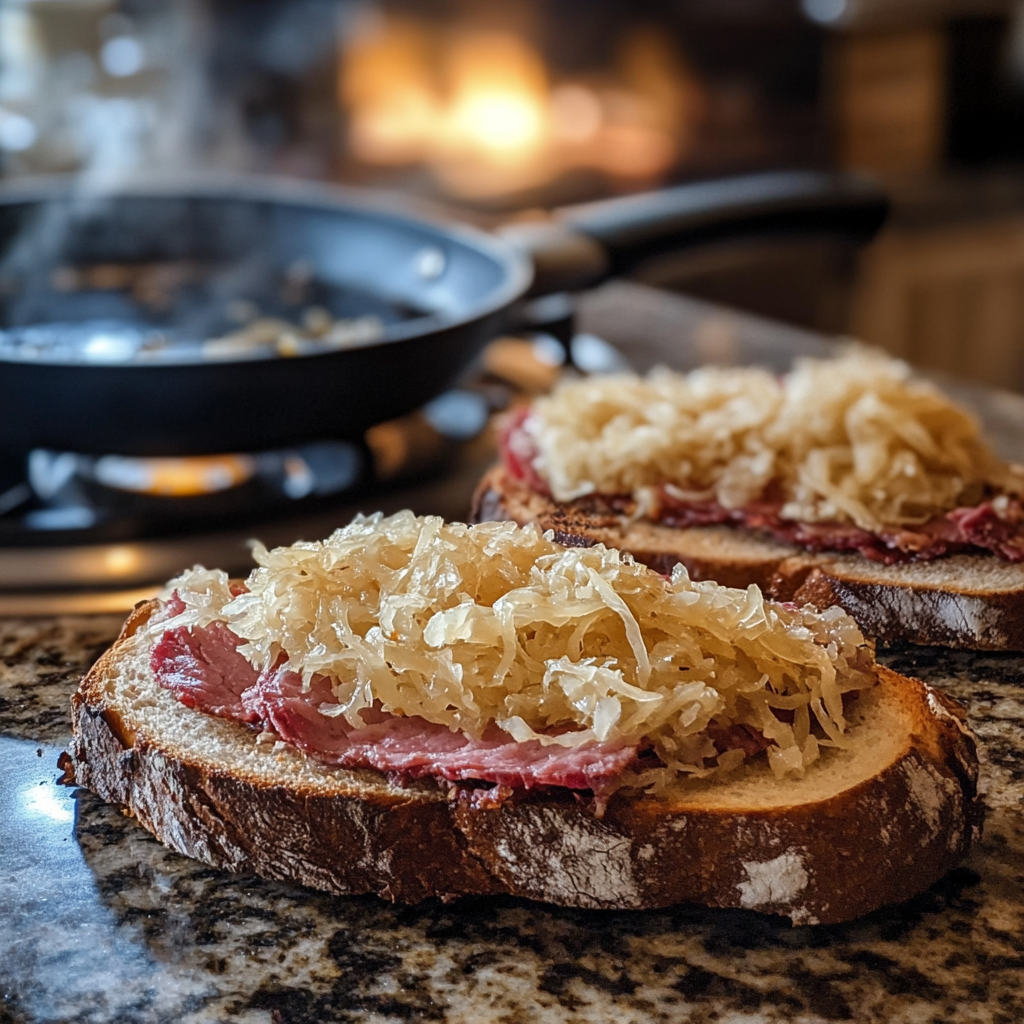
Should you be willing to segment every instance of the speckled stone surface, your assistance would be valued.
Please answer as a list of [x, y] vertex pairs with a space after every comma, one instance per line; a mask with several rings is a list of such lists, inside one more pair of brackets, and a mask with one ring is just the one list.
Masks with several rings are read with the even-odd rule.
[[68, 735], [68, 700], [80, 674], [117, 632], [116, 618], [0, 621], [0, 1021], [253, 1022], [443, 1021], [458, 1024], [501, 1022], [822, 1022], [826, 1021], [1017, 1024], [1024, 1012], [1024, 658], [908, 649], [885, 652], [887, 663], [941, 686], [965, 702], [985, 746], [984, 774], [990, 810], [985, 836], [967, 863], [917, 899], [845, 926], [801, 928], [756, 913], [682, 907], [656, 912], [605, 913], [560, 910], [507, 898], [396, 908], [373, 897], [337, 898], [285, 884], [213, 870], [167, 851], [138, 826], [89, 794], [56, 786], [56, 758]]

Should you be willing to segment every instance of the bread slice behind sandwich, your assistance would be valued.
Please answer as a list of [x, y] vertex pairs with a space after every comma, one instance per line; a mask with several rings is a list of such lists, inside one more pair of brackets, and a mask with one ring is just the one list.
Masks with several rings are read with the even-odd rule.
[[858, 555], [814, 553], [738, 527], [718, 526], [677, 528], [643, 520], [632, 521], [613, 512], [597, 498], [560, 503], [537, 493], [498, 464], [483, 477], [474, 496], [471, 522], [506, 519], [555, 531], [555, 540], [570, 547], [600, 543], [626, 551], [658, 572], [668, 573], [676, 562], [684, 563], [694, 580], [713, 580], [733, 588], [757, 584], [770, 597], [823, 608], [836, 604], [848, 612], [868, 635], [878, 640], [985, 650], [1024, 650], [1024, 563], [1010, 564], [991, 554], [962, 554], [887, 566]]
[[372, 892], [397, 901], [505, 893], [571, 907], [637, 909], [690, 902], [719, 907], [742, 907], [787, 916], [796, 924], [844, 921], [915, 894], [945, 874], [965, 853], [980, 822], [975, 744], [958, 705], [923, 684], [881, 668], [878, 685], [862, 692], [849, 712], [851, 750], [827, 749], [801, 778], [777, 778], [761, 756], [730, 772], [682, 781], [664, 798], [624, 790], [614, 795], [603, 816], [567, 791], [534, 792], [491, 809], [471, 805], [427, 780], [401, 788], [376, 771], [327, 769], [297, 750], [235, 722], [190, 709], [158, 685], [149, 666], [151, 637], [137, 631], [156, 605], [140, 606], [115, 644], [87, 675], [73, 699], [74, 743], [62, 759], [66, 780], [121, 805], [168, 847], [209, 864], [344, 894]]

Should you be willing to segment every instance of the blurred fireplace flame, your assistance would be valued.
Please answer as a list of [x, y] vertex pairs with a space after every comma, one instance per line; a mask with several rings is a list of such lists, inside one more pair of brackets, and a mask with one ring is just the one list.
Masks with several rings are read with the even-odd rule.
[[447, 61], [451, 85], [450, 99], [441, 127], [447, 127], [448, 143], [468, 156], [485, 155], [502, 162], [527, 160], [536, 157], [543, 146], [549, 127], [547, 121], [547, 77], [542, 61], [521, 41], [510, 34], [460, 35], [452, 40]]
[[631, 185], [656, 181], [685, 155], [692, 130], [703, 114], [704, 94], [674, 44], [653, 29], [638, 27], [626, 35], [611, 66], [592, 75], [558, 78], [528, 41], [510, 32], [483, 31], [376, 14], [357, 23], [344, 37], [339, 82], [339, 99], [349, 118], [349, 146], [354, 157], [365, 164], [398, 166], [427, 165], [451, 193], [467, 196], [497, 195], [541, 185], [574, 168], [593, 169]]

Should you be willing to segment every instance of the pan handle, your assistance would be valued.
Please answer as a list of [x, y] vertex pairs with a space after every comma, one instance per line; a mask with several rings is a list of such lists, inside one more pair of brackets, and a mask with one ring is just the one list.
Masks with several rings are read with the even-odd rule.
[[850, 174], [787, 170], [686, 184], [661, 190], [557, 209], [549, 221], [509, 225], [500, 232], [510, 243], [527, 252], [534, 261], [535, 277], [531, 295], [589, 287], [612, 275], [627, 273], [645, 260], [669, 252], [740, 239], [813, 235], [837, 236], [859, 245], [872, 239], [888, 213], [888, 199], [875, 182]]

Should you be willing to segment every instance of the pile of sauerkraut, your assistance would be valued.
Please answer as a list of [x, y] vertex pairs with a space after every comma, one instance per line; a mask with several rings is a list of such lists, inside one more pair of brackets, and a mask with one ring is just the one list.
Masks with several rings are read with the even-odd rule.
[[534, 528], [494, 522], [471, 526], [403, 513], [360, 517], [324, 541], [268, 550], [257, 545], [247, 592], [233, 596], [226, 573], [196, 568], [168, 584], [185, 602], [185, 611], [157, 628], [223, 622], [247, 642], [240, 650], [256, 668], [273, 667], [281, 656], [308, 681], [315, 674], [331, 680], [340, 713], [358, 727], [360, 710], [375, 705], [396, 715], [419, 716], [477, 738], [493, 722], [515, 739], [572, 747], [598, 741], [651, 744], [665, 766], [645, 775], [639, 784], [663, 787], [683, 773], [702, 772], [744, 760], [740, 749], [717, 754], [707, 726], [749, 725], [769, 739], [768, 756], [775, 773], [802, 772], [824, 745], [846, 745], [842, 694], [875, 683], [874, 657], [854, 621], [836, 607], [821, 613], [767, 602], [755, 585], [743, 591], [690, 580], [680, 565], [669, 581], [614, 550], [564, 548]]
[[870, 532], [894, 525], [922, 523], [961, 505], [973, 505], [991, 492], [1021, 494], [1024, 478], [997, 459], [982, 439], [978, 423], [931, 384], [909, 379], [909, 367], [877, 352], [855, 347], [836, 360], [802, 359], [781, 379], [762, 369], [706, 367], [684, 376], [658, 369], [645, 379], [632, 376], [598, 377], [564, 384], [551, 396], [539, 399], [525, 424], [537, 453], [533, 465], [558, 500], [567, 501], [590, 493], [633, 494], [644, 508], [651, 500], [646, 490], [662, 484], [683, 500], [716, 501], [726, 508], [739, 509], [768, 495], [783, 500], [782, 518], [807, 522], [851, 522]]

